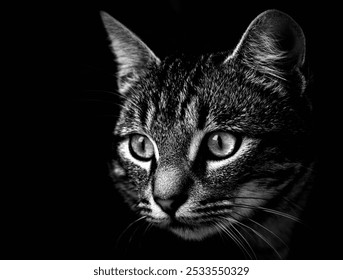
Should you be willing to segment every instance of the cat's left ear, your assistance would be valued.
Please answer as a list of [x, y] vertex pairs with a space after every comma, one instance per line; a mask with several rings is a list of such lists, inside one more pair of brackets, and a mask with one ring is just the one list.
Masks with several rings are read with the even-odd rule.
[[251, 67], [265, 74], [284, 79], [286, 75], [295, 69], [299, 69], [304, 63], [305, 57], [305, 37], [301, 28], [291, 17], [284, 13], [277, 10], [268, 10], [255, 18], [251, 23], [242, 37], [239, 43], [231, 55], [226, 59], [236, 58]]
[[123, 94], [140, 76], [149, 65], [153, 64], [157, 65], [161, 62], [155, 55], [138, 37], [122, 24], [105, 12], [101, 12], [101, 16], [105, 27], [110, 39], [112, 52], [116, 56], [116, 60], [118, 64], [118, 90]]

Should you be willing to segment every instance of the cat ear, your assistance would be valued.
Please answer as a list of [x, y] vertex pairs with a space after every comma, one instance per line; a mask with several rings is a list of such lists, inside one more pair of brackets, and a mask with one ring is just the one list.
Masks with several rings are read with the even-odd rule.
[[237, 58], [249, 66], [261, 72], [278, 78], [285, 79], [285, 76], [293, 70], [299, 68], [303, 65], [305, 58], [305, 37], [301, 28], [291, 17], [284, 13], [277, 10], [268, 10], [256, 17], [249, 26], [232, 54], [227, 60], [231, 58]]
[[111, 42], [111, 48], [113, 53], [116, 57], [116, 60], [118, 64], [118, 86], [119, 92], [124, 93], [139, 77], [144, 71], [148, 65], [155, 64], [159, 64], [160, 60], [155, 55], [139, 38], [123, 25], [108, 14], [104, 12], [101, 12], [101, 16]]

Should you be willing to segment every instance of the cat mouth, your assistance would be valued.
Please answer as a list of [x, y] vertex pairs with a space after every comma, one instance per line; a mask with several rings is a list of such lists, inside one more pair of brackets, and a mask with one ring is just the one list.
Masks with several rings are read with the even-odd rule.
[[155, 225], [161, 228], [169, 231], [182, 238], [186, 240], [202, 240], [216, 233], [218, 233], [218, 229], [212, 224], [214, 223], [204, 222], [184, 221], [178, 220], [174, 218], [169, 218], [171, 219], [167, 219], [156, 221], [152, 221]]
[[170, 226], [169, 230], [178, 236], [186, 240], [202, 240], [218, 232], [218, 231], [213, 225], [207, 224], [200, 225], [196, 226], [190, 225], [181, 224], [177, 224], [177, 225]]

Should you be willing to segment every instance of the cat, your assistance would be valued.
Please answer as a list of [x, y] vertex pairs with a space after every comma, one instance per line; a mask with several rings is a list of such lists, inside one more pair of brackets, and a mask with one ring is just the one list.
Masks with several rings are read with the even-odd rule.
[[116, 187], [138, 221], [145, 220], [149, 225], [172, 233], [187, 242], [203, 242], [211, 238], [230, 237], [241, 250], [246, 258], [259, 259], [287, 259], [294, 229], [299, 224], [312, 184], [314, 159], [311, 147], [311, 105], [306, 92], [308, 81], [303, 70], [305, 63], [305, 37], [301, 28], [289, 15], [277, 10], [267, 10], [256, 17], [250, 24], [233, 51], [205, 54], [198, 57], [188, 57], [184, 55], [171, 56], [161, 60], [135, 34], [105, 12], [100, 13], [110, 41], [110, 48], [114, 55], [118, 66], [117, 81], [121, 102], [121, 110], [114, 131], [117, 155], [113, 161], [112, 174]]

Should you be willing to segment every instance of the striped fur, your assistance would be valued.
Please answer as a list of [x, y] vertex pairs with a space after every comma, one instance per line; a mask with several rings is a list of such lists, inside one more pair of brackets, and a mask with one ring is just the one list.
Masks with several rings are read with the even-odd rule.
[[[251, 24], [233, 53], [209, 54], [194, 58], [172, 56], [160, 61], [155, 58], [143, 68], [139, 63], [139, 71], [132, 66], [119, 65], [120, 69], [132, 69], [140, 76], [120, 89], [123, 97], [121, 113], [114, 132], [118, 140], [117, 147], [118, 158], [114, 162], [113, 175], [118, 188], [133, 211], [145, 218], [151, 224], [171, 231], [185, 239], [200, 240], [219, 234], [229, 235], [249, 258], [286, 258], [292, 229], [299, 220], [309, 191], [313, 166], [311, 150], [308, 144], [310, 139], [308, 117], [310, 113], [304, 94], [306, 83], [301, 71], [304, 55], [304, 37], [300, 28], [290, 17], [280, 12], [272, 10], [264, 13]], [[239, 146], [233, 155], [223, 159], [210, 157], [207, 145], [208, 136], [215, 131], [233, 133], [239, 140]], [[121, 27], [120, 37], [116, 37], [115, 31], [110, 34], [111, 40], [126, 40], [125, 44], [116, 42], [114, 55], [129, 56], [133, 49], [136, 61], [143, 44], [137, 37], [127, 34], [128, 40], [123, 36]], [[153, 144], [154, 157], [147, 161], [135, 158], [130, 149], [130, 136], [134, 134], [142, 135]], [[288, 36], [294, 36], [295, 47], [280, 51], [277, 46], [278, 31], [289, 27]], [[125, 47], [118, 55], [117, 45], [124, 45], [130, 42], [129, 52], [125, 53]], [[274, 29], [264, 33], [265, 23], [277, 25]], [[172, 212], [166, 205], [171, 202], [177, 203]], [[105, 24], [115, 25], [107, 15]], [[146, 60], [146, 53], [152, 53], [148, 49], [141, 54]]]

